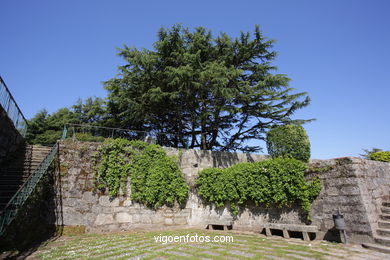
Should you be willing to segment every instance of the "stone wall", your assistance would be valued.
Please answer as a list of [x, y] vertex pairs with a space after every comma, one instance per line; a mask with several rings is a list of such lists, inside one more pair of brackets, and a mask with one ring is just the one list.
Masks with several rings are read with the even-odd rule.
[[4, 161], [9, 154], [17, 150], [17, 149], [24, 139], [19, 132], [15, 127], [13, 123], [9, 118], [7, 114], [4, 110], [0, 104], [0, 164]]
[[321, 178], [322, 190], [318, 198], [314, 201], [312, 206], [313, 224], [319, 226], [325, 238], [332, 238], [338, 233], [333, 229], [334, 225], [332, 215], [339, 211], [344, 216], [347, 228], [347, 233], [350, 237], [350, 240], [357, 243], [368, 242], [372, 242], [372, 238], [377, 227], [382, 201], [388, 199], [390, 194], [390, 163], [379, 162], [357, 158], [348, 157], [344, 158], [323, 161], [319, 161], [311, 164], [317, 168], [330, 169], [325, 172], [309, 173], [306, 178], [316, 177]]
[[53, 237], [62, 233], [62, 220], [60, 192], [61, 188], [60, 175], [54, 162], [46, 174], [41, 179], [32, 193], [24, 203], [22, 207], [18, 209], [18, 213], [15, 218], [7, 228], [5, 232], [0, 238], [0, 252], [10, 251], [18, 253], [9, 259], [24, 259], [26, 256], [18, 255], [19, 253], [24, 254], [27, 252], [33, 252], [43, 243], [47, 242], [48, 239], [53, 239]]
[[[205, 228], [208, 223], [214, 223], [232, 221], [234, 229], [260, 231], [260, 227], [263, 223], [270, 222], [300, 224], [309, 224], [299, 206], [293, 206], [289, 208], [270, 208], [250, 206], [241, 210], [235, 219], [226, 208], [216, 208], [211, 205], [204, 204], [196, 194], [195, 189], [191, 188], [188, 200], [184, 208], [175, 207], [171, 208], [164, 207], [157, 210], [149, 209], [122, 196], [112, 199], [103, 194], [94, 194], [93, 189], [93, 179], [90, 162], [90, 155], [96, 151], [99, 144], [64, 141], [60, 147], [60, 156], [63, 185], [63, 219], [65, 225], [80, 225], [85, 226], [87, 231], [93, 232], [100, 231], [125, 230], [140, 228], [159, 228], [177, 226], [187, 226]], [[387, 198], [390, 190], [390, 164], [365, 160], [356, 158], [345, 158], [323, 161], [316, 161], [310, 165], [316, 169], [307, 175], [308, 179], [319, 176], [323, 188], [318, 198], [313, 202], [312, 211], [312, 223], [320, 228], [318, 238], [337, 239], [338, 233], [334, 232], [332, 214], [336, 214], [338, 210], [344, 215], [348, 229], [347, 231], [351, 242], [370, 241], [378, 219], [379, 210], [382, 199]], [[188, 183], [192, 186], [200, 170], [211, 167], [227, 167], [240, 162], [251, 162], [265, 160], [265, 156], [252, 154], [215, 152], [194, 150], [181, 150], [166, 148], [167, 154], [179, 156], [180, 166]]]

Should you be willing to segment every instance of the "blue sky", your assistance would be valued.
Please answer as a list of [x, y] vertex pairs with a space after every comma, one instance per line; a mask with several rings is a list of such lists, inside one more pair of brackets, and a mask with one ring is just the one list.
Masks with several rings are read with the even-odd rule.
[[35, 113], [44, 108], [50, 112], [73, 105], [77, 99], [92, 96], [102, 97], [106, 95], [101, 83], [115, 76], [122, 60], [116, 56], [117, 48], [126, 44], [130, 46], [150, 48], [155, 40], [157, 31], [161, 26], [170, 27], [177, 22], [192, 28], [202, 25], [216, 34], [222, 31], [236, 37], [240, 31], [253, 31], [255, 24], [259, 24], [265, 36], [277, 40], [274, 48], [279, 54], [275, 63], [279, 68], [278, 73], [287, 74], [292, 80], [290, 86], [300, 92], [307, 91], [312, 99], [312, 104], [297, 113], [296, 118], [317, 118], [315, 122], [305, 125], [312, 143], [312, 157], [322, 159], [345, 156], [358, 156], [362, 149], [374, 147], [390, 150], [390, 128], [389, 111], [390, 89], [390, 0], [290, 0], [192, 1], [179, 1], [81, 0], [54, 1], [46, 0], [2, 0], [0, 20], [0, 73], [27, 118], [31, 118]]

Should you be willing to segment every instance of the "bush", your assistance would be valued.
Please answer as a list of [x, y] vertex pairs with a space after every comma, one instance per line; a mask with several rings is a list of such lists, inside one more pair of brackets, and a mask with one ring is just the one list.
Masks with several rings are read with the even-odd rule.
[[302, 162], [294, 159], [286, 158], [278, 158], [252, 163], [241, 163], [226, 169], [212, 168], [201, 171], [196, 181], [198, 193], [205, 201], [214, 203], [219, 208], [229, 203], [234, 216], [238, 213], [238, 206], [245, 205], [248, 201], [253, 201], [256, 205], [263, 204], [266, 206], [274, 205], [281, 206], [290, 206], [294, 203], [298, 202], [304, 211], [309, 213], [311, 201], [318, 195], [321, 189], [320, 182], [317, 178], [311, 182], [306, 182], [304, 176], [306, 165]]
[[286, 158], [293, 158], [304, 162], [308, 162], [310, 158], [310, 142], [305, 130], [302, 126], [294, 125], [283, 125], [272, 128], [267, 134], [266, 140], [268, 153], [273, 158], [281, 157]]
[[[75, 138], [75, 139], [79, 141], [92, 142], [104, 142], [106, 138], [105, 138], [102, 136], [94, 136], [90, 133], [76, 133]], [[70, 137], [68, 138], [72, 138], [74, 137]]]
[[380, 152], [375, 152], [370, 154], [370, 159], [372, 160], [386, 162], [390, 162], [390, 151], [378, 151]]
[[163, 205], [171, 206], [176, 202], [181, 203], [185, 202], [188, 192], [188, 187], [180, 170], [174, 159], [166, 155], [165, 151], [159, 145], [150, 144], [140, 141], [129, 141], [126, 139], [119, 138], [117, 139], [107, 139], [103, 145], [93, 157], [93, 162], [95, 173], [95, 179], [97, 188], [103, 190], [107, 189], [110, 196], [117, 196], [121, 190], [125, 192], [129, 176], [131, 180], [131, 198], [135, 201], [154, 208], [157, 208]]

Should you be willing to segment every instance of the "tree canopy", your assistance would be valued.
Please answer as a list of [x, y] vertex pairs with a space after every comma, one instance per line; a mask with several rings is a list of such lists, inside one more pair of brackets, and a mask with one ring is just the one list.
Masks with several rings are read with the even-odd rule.
[[50, 114], [45, 110], [39, 111], [32, 119], [28, 120], [28, 130], [26, 138], [28, 143], [35, 144], [43, 144], [41, 145], [53, 144], [60, 138], [65, 124], [71, 124], [69, 123], [78, 124], [105, 125], [106, 120], [106, 116], [105, 101], [100, 98], [87, 98], [84, 102], [80, 99], [70, 108], [62, 108], [54, 113]]
[[182, 147], [219, 150], [223, 151], [238, 150], [249, 152], [259, 151], [259, 147], [250, 143], [252, 139], [264, 140], [264, 133], [273, 125], [288, 123], [302, 123], [306, 120], [292, 120], [294, 112], [310, 103], [310, 99], [305, 92], [292, 94], [293, 89], [288, 86], [289, 78], [283, 74], [273, 74], [277, 69], [272, 63], [276, 56], [276, 52], [272, 50], [274, 41], [264, 37], [257, 25], [253, 34], [241, 32], [239, 37], [233, 38], [224, 33], [214, 37], [211, 32], [200, 26], [192, 31], [180, 25], [174, 25], [171, 29], [160, 28], [153, 50], [125, 47], [119, 50], [119, 54], [127, 64], [120, 66], [118, 76], [105, 82], [105, 87], [108, 91], [107, 108], [109, 124], [116, 127], [160, 133], [170, 133], [169, 140], [173, 146]]

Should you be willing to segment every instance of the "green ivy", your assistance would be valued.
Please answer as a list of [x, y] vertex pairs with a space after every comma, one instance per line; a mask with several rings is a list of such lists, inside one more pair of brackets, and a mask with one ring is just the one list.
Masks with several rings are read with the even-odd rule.
[[163, 205], [173, 206], [176, 201], [181, 204], [185, 202], [188, 194], [188, 187], [180, 170], [174, 158], [167, 156], [165, 152], [160, 146], [139, 141], [129, 141], [125, 139], [119, 138], [106, 140], [93, 157], [93, 162], [95, 174], [96, 188], [103, 190], [108, 189], [108, 194], [113, 197], [118, 195], [121, 189], [125, 193], [126, 188], [129, 178], [131, 181], [131, 199], [135, 201], [146, 205], [150, 207], [157, 208]]
[[370, 159], [372, 160], [386, 162], [390, 162], [390, 151], [378, 151], [380, 152], [375, 152], [370, 154]]
[[272, 158], [282, 157], [289, 158], [294, 158], [300, 160], [304, 162], [308, 162], [310, 158], [310, 142], [305, 130], [302, 126], [296, 125], [283, 125], [281, 126], [277, 126], [271, 129], [267, 134], [266, 140], [268, 153], [270, 154]]
[[257, 205], [262, 204], [268, 207], [271, 205], [284, 206], [290, 206], [294, 203], [299, 203], [304, 211], [304, 212], [309, 213], [312, 200], [320, 193], [321, 187], [319, 179], [315, 179], [311, 182], [306, 182], [304, 177], [306, 166], [303, 162], [294, 159], [286, 158], [278, 158], [252, 163], [241, 163], [226, 169], [211, 168], [201, 171], [196, 182], [198, 190], [198, 194], [206, 201], [214, 203], [218, 208], [228, 204], [234, 216], [238, 214], [238, 207], [246, 205], [250, 200]]

